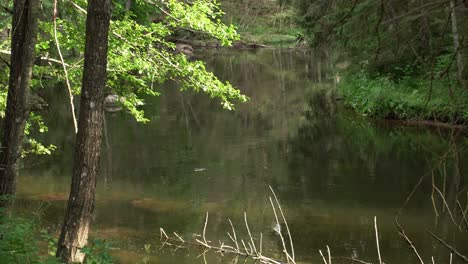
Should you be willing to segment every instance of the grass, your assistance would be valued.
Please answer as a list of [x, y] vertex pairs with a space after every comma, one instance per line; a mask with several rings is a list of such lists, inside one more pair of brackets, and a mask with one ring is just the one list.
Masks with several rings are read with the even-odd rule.
[[403, 78], [396, 81], [384, 76], [372, 78], [367, 74], [363, 72], [356, 72], [344, 75], [339, 86], [340, 93], [344, 100], [345, 104], [363, 115], [380, 118], [408, 120], [430, 120], [460, 124], [468, 124], [468, 91], [464, 90], [445, 80], [436, 79], [432, 81], [432, 88], [429, 80], [419, 77]]
[[295, 45], [298, 32], [293, 29], [286, 32], [279, 32], [273, 28], [266, 26], [257, 26], [246, 31], [239, 32], [241, 36], [243, 41], [257, 43], [274, 46]]

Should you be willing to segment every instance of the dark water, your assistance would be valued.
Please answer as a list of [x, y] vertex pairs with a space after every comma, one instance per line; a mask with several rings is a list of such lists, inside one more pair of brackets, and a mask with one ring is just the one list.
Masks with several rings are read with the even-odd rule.
[[[205, 263], [200, 248], [178, 249], [167, 247], [159, 250], [159, 230], [161, 226], [169, 233], [176, 232], [189, 240], [203, 229], [206, 211], [210, 212], [206, 236], [217, 244], [219, 240], [230, 243], [226, 232], [231, 230], [227, 220], [231, 218], [241, 238], [248, 240], [244, 224], [245, 211], [255, 240], [263, 234], [264, 255], [280, 259], [282, 246], [279, 236], [273, 232], [274, 217], [269, 200], [269, 184], [275, 189], [285, 212], [292, 235], [297, 263], [322, 263], [318, 250], [330, 246], [332, 255], [357, 258], [374, 263], [378, 263], [373, 218], [377, 217], [382, 258], [387, 263], [418, 263], [411, 250], [399, 236], [394, 223], [397, 212], [405, 204], [398, 220], [427, 263], [433, 255], [437, 263], [448, 263], [450, 252], [425, 232], [429, 230], [468, 255], [468, 236], [459, 207], [465, 208], [467, 201], [467, 138], [458, 131], [440, 130], [370, 121], [348, 112], [337, 100], [332, 59], [310, 53], [282, 50], [265, 50], [257, 52], [209, 51], [199, 55], [219, 78], [229, 81], [250, 97], [250, 101], [231, 112], [222, 110], [218, 102], [199, 94], [178, 92], [171, 84], [160, 88], [162, 95], [158, 98], [148, 98], [144, 110], [152, 122], [138, 125], [127, 112], [108, 113], [106, 119], [106, 134], [93, 228], [93, 236], [103, 237], [112, 242], [113, 253], [121, 263], [135, 263], [147, 260], [151, 263]], [[52, 225], [60, 225], [66, 204], [72, 169], [73, 131], [66, 104], [65, 90], [58, 87], [50, 99], [51, 105], [46, 117], [50, 132], [42, 136], [45, 141], [57, 145], [58, 149], [51, 157], [29, 157], [22, 172], [19, 189], [27, 207], [42, 208], [45, 220]], [[205, 255], [207, 263], [235, 263], [235, 256], [210, 253]], [[407, 203], [404, 202], [416, 185], [418, 186]], [[332, 263], [350, 263], [335, 258]], [[150, 243], [149, 254], [142, 248]], [[446, 200], [447, 206], [441, 201], [442, 194]], [[435, 211], [430, 195], [434, 197]]]

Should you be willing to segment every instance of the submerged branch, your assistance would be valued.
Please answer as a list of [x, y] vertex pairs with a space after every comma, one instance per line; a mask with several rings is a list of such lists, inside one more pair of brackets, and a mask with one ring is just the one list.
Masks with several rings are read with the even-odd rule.
[[459, 257], [465, 262], [468, 263], [468, 257], [458, 252], [454, 247], [450, 245], [440, 238], [431, 232], [429, 231], [426, 232], [439, 242], [443, 245], [449, 249]]
[[379, 238], [377, 226], [377, 218], [375, 215], [374, 220], [374, 225], [375, 231], [376, 243], [378, 256], [379, 262], [379, 264], [383, 264], [381, 257], [380, 250], [379, 242]]
[[358, 263], [365, 264], [371, 264], [373, 263], [363, 261], [358, 259], [347, 257], [331, 257], [334, 259], [342, 259], [347, 260]]
[[415, 255], [416, 255], [420, 263], [420, 264], [424, 264], [424, 262], [422, 259], [422, 258], [416, 248], [413, 244], [412, 242], [406, 234], [403, 228], [399, 223], [397, 219], [395, 219], [395, 222], [397, 226], [399, 235], [406, 241], [413, 251]]
[[[294, 263], [295, 259], [295, 256], [293, 243], [292, 238], [289, 227], [289, 225], [288, 225], [285, 217], [281, 206], [273, 189], [270, 185], [269, 187], [275, 199], [275, 201], [280, 211], [284, 224], [285, 224], [289, 239], [290, 243], [292, 259], [291, 259]], [[286, 247], [283, 248], [286, 250]], [[272, 202], [272, 205], [274, 208], [273, 204]], [[271, 198], [270, 199], [271, 201]], [[279, 222], [278, 223], [279, 225]], [[286, 252], [287, 254], [287, 251]]]

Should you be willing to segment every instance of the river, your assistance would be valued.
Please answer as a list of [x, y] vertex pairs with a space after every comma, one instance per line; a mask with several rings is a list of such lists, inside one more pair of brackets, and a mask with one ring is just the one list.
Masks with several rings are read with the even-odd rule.
[[[230, 82], [251, 98], [246, 104], [237, 104], [235, 111], [222, 110], [219, 102], [204, 95], [191, 92], [179, 92], [171, 83], [159, 88], [162, 96], [146, 99], [145, 112], [152, 122], [140, 125], [126, 112], [107, 113], [101, 172], [98, 184], [92, 236], [105, 238], [119, 263], [205, 263], [235, 263], [235, 256], [202, 251], [199, 247], [177, 248], [167, 245], [161, 249], [159, 239], [161, 226], [170, 235], [173, 231], [190, 241], [203, 232], [206, 212], [210, 212], [205, 234], [208, 240], [233, 244], [226, 233], [231, 230], [228, 219], [232, 220], [239, 238], [249, 241], [244, 222], [244, 211], [257, 244], [262, 232], [263, 254], [283, 261], [281, 238], [273, 230], [275, 220], [269, 199], [271, 186], [278, 196], [288, 222], [298, 263], [323, 263], [318, 250], [325, 252], [328, 244], [333, 257], [357, 258], [369, 262], [378, 263], [374, 224], [374, 216], [377, 220], [381, 256], [385, 263], [419, 263], [412, 251], [398, 233], [395, 223], [397, 212], [399, 222], [426, 262], [433, 256], [437, 263], [448, 263], [450, 252], [425, 231], [431, 231], [462, 252], [468, 253], [468, 235], [457, 202], [464, 208], [467, 203], [468, 141], [461, 131], [442, 130], [370, 120], [352, 113], [342, 106], [337, 95], [332, 59], [318, 53], [280, 49], [252, 51], [210, 50], [197, 54], [220, 79]], [[28, 210], [40, 211], [50, 227], [59, 227], [63, 217], [70, 183], [73, 160], [73, 126], [67, 109], [65, 88], [56, 88], [49, 96], [50, 108], [44, 116], [50, 132], [39, 136], [45, 142], [55, 144], [58, 149], [50, 156], [28, 157], [22, 169], [18, 187], [21, 206]], [[342, 259], [334, 259], [332, 263], [350, 263]], [[241, 257], [237, 263], [245, 263]]]

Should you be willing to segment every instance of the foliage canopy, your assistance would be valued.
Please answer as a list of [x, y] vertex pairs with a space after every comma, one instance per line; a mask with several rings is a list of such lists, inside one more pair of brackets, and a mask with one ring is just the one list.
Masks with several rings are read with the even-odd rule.
[[[175, 53], [176, 45], [170, 41], [172, 36], [180, 30], [187, 30], [201, 32], [220, 41], [221, 45], [230, 45], [239, 38], [233, 25], [225, 25], [221, 20], [224, 13], [217, 2], [212, 0], [199, 0], [188, 2], [173, 0], [140, 0], [134, 1], [131, 9], [126, 8], [124, 1], [114, 1], [109, 41], [108, 70], [107, 88], [109, 94], [115, 94], [122, 98], [119, 103], [133, 115], [138, 122], [150, 121], [138, 107], [144, 104], [143, 96], [158, 96], [167, 81], [177, 82], [182, 90], [190, 89], [203, 92], [219, 101], [224, 108], [233, 110], [235, 101], [245, 102], [248, 98], [243, 95], [228, 82], [222, 82], [214, 75], [206, 70], [203, 63], [189, 58], [182, 54]], [[65, 59], [72, 91], [75, 95], [80, 92], [82, 73], [85, 34], [86, 0], [58, 1], [58, 14], [56, 18], [58, 43]], [[40, 30], [36, 47], [37, 54], [41, 59], [34, 68], [33, 85], [32, 89], [37, 92], [48, 87], [59, 85], [64, 86], [66, 76], [58, 60], [58, 53], [54, 39], [53, 10], [53, 0], [44, 0], [41, 7]], [[8, 69], [6, 58], [1, 68], [4, 73], [0, 79], [0, 114], [4, 114], [8, 81]], [[32, 113], [28, 127], [33, 127], [42, 132], [48, 131], [39, 113]], [[41, 153], [50, 153], [54, 146], [45, 147], [33, 139], [29, 139], [32, 148], [24, 153], [35, 151]], [[1, 15], [1, 28], [11, 28], [11, 18], [5, 10]], [[10, 44], [10, 37], [4, 37], [0, 43], [0, 47], [6, 54]], [[12, 8], [11, 0], [6, 8]]]

